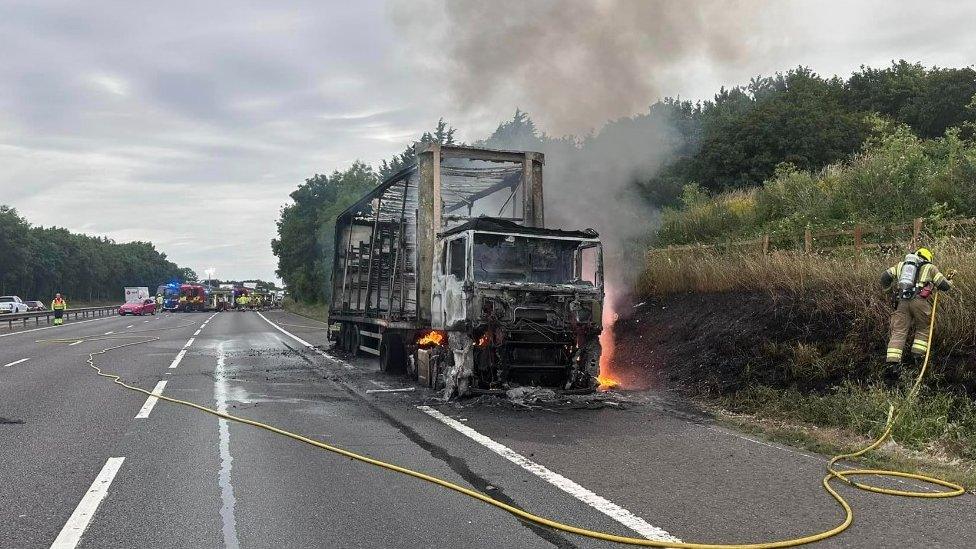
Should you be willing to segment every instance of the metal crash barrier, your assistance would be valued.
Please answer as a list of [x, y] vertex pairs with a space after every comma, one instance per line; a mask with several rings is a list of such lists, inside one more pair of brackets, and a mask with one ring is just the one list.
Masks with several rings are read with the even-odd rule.
[[[32, 319], [35, 321], [35, 325], [39, 325], [42, 318], [50, 325], [54, 317], [54, 311], [50, 310], [23, 313], [9, 314], [0, 314], [0, 324], [7, 322], [7, 330], [12, 329], [13, 322], [21, 322], [23, 327], [28, 326], [28, 321]], [[118, 306], [112, 306], [92, 307], [69, 309], [64, 311], [64, 319], [92, 318], [117, 314]]]

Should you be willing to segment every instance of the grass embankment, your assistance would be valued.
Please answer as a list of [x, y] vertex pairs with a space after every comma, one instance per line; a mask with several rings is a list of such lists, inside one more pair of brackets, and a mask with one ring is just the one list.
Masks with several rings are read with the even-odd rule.
[[324, 304], [320, 304], [316, 303], [312, 304], [286, 299], [282, 305], [285, 310], [295, 314], [321, 322], [328, 322], [328, 306]]
[[[971, 229], [939, 229], [939, 219], [976, 215], [976, 146], [951, 133], [941, 140], [920, 141], [903, 128], [890, 128], [850, 161], [814, 174], [785, 167], [761, 188], [709, 197], [694, 188], [687, 189], [683, 208], [667, 212], [656, 243], [719, 242], [769, 233], [775, 251], [765, 256], [755, 247], [652, 253], [636, 290], [650, 305], [618, 330], [618, 337], [635, 328], [641, 333], [641, 346], [660, 350], [651, 367], [660, 368], [670, 384], [699, 399], [730, 424], [828, 454], [859, 448], [882, 432], [890, 402], [904, 407], [904, 396], [920, 365], [910, 357], [899, 367], [884, 365], [890, 306], [878, 282], [881, 271], [897, 262], [909, 247], [905, 232], [873, 233], [865, 239], [865, 253], [856, 256], [849, 248], [810, 254], [801, 253], [803, 228], [838, 229], [858, 224], [903, 224], [923, 215], [930, 230], [920, 242], [936, 251], [935, 263], [945, 272], [956, 269], [955, 290], [940, 296], [930, 369], [922, 393], [901, 419], [890, 443], [866, 459], [880, 466], [924, 470], [963, 482], [970, 490], [976, 483], [976, 318], [970, 297], [976, 288], [976, 241]], [[816, 249], [851, 242], [816, 242]]]
[[976, 318], [967, 297], [976, 285], [976, 249], [953, 239], [936, 240], [942, 266], [959, 270], [953, 291], [940, 296], [930, 368], [923, 391], [911, 407], [905, 407], [904, 396], [921, 364], [910, 358], [896, 368], [884, 363], [890, 308], [877, 280], [881, 271], [898, 260], [897, 256], [867, 256], [860, 259], [780, 253], [769, 256], [717, 255], [657, 259], [658, 267], [642, 278], [640, 291], [651, 300], [650, 315], [639, 317], [644, 342], [664, 351], [659, 361], [669, 382], [711, 407], [723, 410], [718, 416], [739, 427], [766, 433], [771, 438], [826, 453], [848, 451], [882, 434], [890, 402], [905, 410], [889, 444], [870, 459], [888, 466], [926, 470], [976, 486]]

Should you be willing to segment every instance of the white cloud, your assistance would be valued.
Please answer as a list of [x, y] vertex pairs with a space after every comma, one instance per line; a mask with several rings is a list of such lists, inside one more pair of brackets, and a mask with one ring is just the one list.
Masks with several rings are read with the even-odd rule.
[[127, 82], [120, 77], [107, 74], [93, 74], [88, 76], [88, 81], [98, 89], [99, 89], [118, 96], [126, 96], [129, 92], [129, 86]]

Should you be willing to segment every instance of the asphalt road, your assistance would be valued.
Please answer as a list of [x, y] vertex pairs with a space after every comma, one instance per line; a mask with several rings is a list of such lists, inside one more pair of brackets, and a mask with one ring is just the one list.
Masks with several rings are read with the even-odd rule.
[[[528, 525], [497, 509], [415, 479], [359, 463], [276, 435], [163, 401], [150, 406], [145, 395], [126, 390], [97, 375], [85, 363], [90, 353], [125, 343], [142, 343], [96, 355], [97, 365], [135, 385], [171, 396], [218, 408], [486, 492], [503, 501], [564, 522], [629, 536], [669, 536], [687, 541], [754, 542], [806, 535], [834, 526], [842, 517], [820, 486], [824, 457], [757, 441], [722, 428], [667, 395], [648, 393], [577, 398], [539, 409], [484, 398], [446, 404], [401, 378], [380, 374], [373, 359], [330, 356], [321, 324], [286, 313], [229, 312], [107, 318], [50, 329], [0, 333], [0, 547], [120, 547], [569, 547], [608, 547], [612, 545]], [[841, 488], [857, 514], [851, 529], [817, 547], [976, 547], [976, 499], [970, 494], [951, 500], [900, 499]]]

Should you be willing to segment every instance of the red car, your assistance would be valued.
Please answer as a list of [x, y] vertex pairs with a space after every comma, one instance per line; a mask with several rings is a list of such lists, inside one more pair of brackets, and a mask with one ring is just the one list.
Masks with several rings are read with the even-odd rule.
[[141, 302], [136, 302], [126, 303], [120, 306], [118, 313], [121, 317], [127, 314], [132, 315], [141, 315], [148, 314], [155, 315], [156, 311], [156, 305], [153, 299], [146, 299]]

